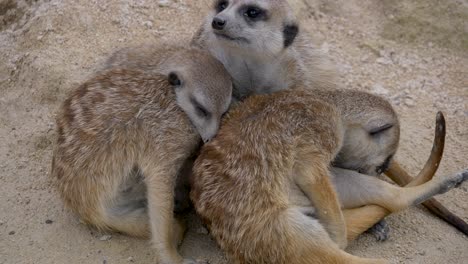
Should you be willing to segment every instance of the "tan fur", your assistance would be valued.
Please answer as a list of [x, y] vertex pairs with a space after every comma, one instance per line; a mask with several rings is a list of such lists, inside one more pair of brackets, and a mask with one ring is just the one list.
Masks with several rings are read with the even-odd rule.
[[[335, 68], [325, 53], [320, 50], [312, 41], [307, 33], [299, 26], [299, 32], [290, 46], [285, 47], [283, 33], [285, 26], [298, 24], [291, 8], [286, 0], [230, 0], [226, 9], [219, 13], [214, 8], [219, 1], [214, 1], [214, 6], [193, 38], [192, 44], [205, 49], [223, 63], [233, 78], [235, 87], [233, 94], [238, 100], [253, 94], [268, 93], [298, 86], [329, 89], [336, 87], [337, 79]], [[255, 5], [267, 10], [268, 20], [252, 23], [247, 22], [240, 10], [247, 5]], [[221, 17], [227, 21], [226, 29], [222, 33], [235, 38], [243, 38], [249, 42], [228, 40], [213, 33], [216, 31], [212, 28], [212, 22], [215, 17]]]
[[[389, 104], [380, 98], [366, 93], [346, 91], [295, 90], [249, 97], [227, 115], [216, 138], [204, 146], [195, 164], [193, 186], [191, 197], [198, 212], [209, 228], [211, 233], [234, 263], [387, 263], [382, 260], [363, 259], [348, 254], [341, 249], [345, 247], [347, 239], [352, 239], [390, 212], [402, 210], [431, 196], [446, 191], [467, 178], [467, 172], [444, 178], [435, 178], [419, 186], [404, 188], [388, 184], [375, 178], [349, 170], [336, 168], [329, 172], [329, 165], [349, 142], [348, 133], [356, 133], [360, 130], [366, 131], [368, 124], [373, 122], [373, 117], [385, 114], [395, 118], [394, 113]], [[393, 136], [394, 145], [390, 144], [390, 151], [395, 151], [398, 140], [398, 124], [396, 118], [392, 127], [381, 132]], [[358, 156], [375, 167], [375, 160], [368, 157]], [[340, 208], [349, 209], [362, 206], [366, 207], [341, 212]], [[308, 212], [315, 212], [316, 217], [310, 217]]]
[[[231, 96], [231, 86], [230, 77], [222, 65], [207, 53], [199, 50], [178, 48], [170, 52], [154, 53], [150, 59], [160, 66], [161, 72], [149, 68], [127, 67], [123, 65], [113, 65], [102, 71], [76, 89], [64, 103], [57, 119], [57, 142], [53, 157], [52, 168], [52, 176], [56, 181], [59, 192], [67, 207], [73, 210], [84, 222], [102, 230], [111, 230], [141, 237], [152, 237], [160, 263], [168, 264], [181, 263], [195, 263], [189, 260], [183, 260], [177, 251], [177, 244], [182, 237], [184, 230], [181, 222], [173, 218], [174, 202], [174, 189], [177, 175], [183, 164], [197, 149], [201, 142], [200, 134], [189, 113], [190, 108], [183, 108], [185, 94], [200, 93], [212, 104], [213, 118], [218, 120], [227, 109]], [[179, 87], [169, 85], [168, 76], [164, 71], [178, 73], [185, 83]], [[183, 55], [185, 61], [175, 61], [168, 59]], [[205, 70], [215, 74], [207, 76]]]

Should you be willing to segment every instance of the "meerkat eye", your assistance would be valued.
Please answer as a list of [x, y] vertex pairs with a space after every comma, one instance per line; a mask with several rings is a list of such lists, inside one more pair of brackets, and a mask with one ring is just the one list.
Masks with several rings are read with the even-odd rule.
[[394, 126], [391, 124], [387, 124], [371, 129], [369, 132], [370, 135], [373, 136], [377, 135], [383, 132], [388, 130]]
[[246, 16], [251, 19], [257, 19], [261, 18], [264, 14], [264, 11], [261, 9], [257, 7], [248, 7], [244, 13], [244, 16]]
[[207, 110], [204, 108], [200, 106], [196, 106], [196, 109], [199, 115], [203, 117], [208, 117], [209, 114]]
[[197, 114], [198, 115], [201, 117], [206, 118], [210, 118], [211, 115], [209, 111], [198, 102], [195, 98], [191, 97], [190, 100], [194, 107]]
[[216, 5], [216, 11], [219, 13], [227, 8], [229, 4], [229, 2], [225, 0], [220, 0], [222, 1], [218, 1], [218, 3]]
[[177, 74], [173, 72], [171, 72], [168, 77], [168, 80], [171, 85], [176, 86], [180, 86], [182, 83]]

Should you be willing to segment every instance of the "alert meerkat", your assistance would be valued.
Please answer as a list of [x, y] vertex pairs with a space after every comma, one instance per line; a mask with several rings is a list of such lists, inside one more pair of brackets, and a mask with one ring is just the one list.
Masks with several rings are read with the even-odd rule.
[[[177, 251], [177, 244], [181, 240], [184, 230], [182, 223], [173, 216], [174, 203], [173, 198], [177, 175], [186, 161], [198, 148], [202, 140], [207, 141], [217, 133], [222, 114], [226, 112], [230, 104], [232, 88], [230, 77], [223, 65], [205, 51], [189, 48], [178, 48], [167, 50], [162, 49], [153, 53], [152, 61], [158, 61], [159, 73], [153, 68], [151, 72], [129, 68], [119, 68], [115, 65], [99, 72], [92, 78], [77, 88], [65, 101], [57, 118], [57, 140], [52, 163], [52, 174], [65, 205], [78, 214], [82, 221], [101, 230], [116, 231], [139, 237], [151, 237], [157, 252], [159, 263], [171, 264], [178, 263], [196, 263], [189, 259], [183, 259]], [[204, 71], [210, 71], [212, 75], [206, 75]]]
[[[350, 239], [363, 232], [389, 212], [396, 212], [421, 202], [432, 196], [446, 191], [468, 178], [468, 170], [448, 177], [432, 178], [433, 174], [423, 172], [410, 187], [399, 187], [380, 180], [375, 177], [359, 174], [356, 170], [371, 174], [386, 166], [396, 150], [398, 142], [398, 123], [396, 118], [391, 125], [379, 124], [380, 129], [374, 130], [373, 118], [384, 115], [395, 116], [389, 104], [380, 98], [362, 92], [346, 91], [335, 92], [292, 90], [265, 95], [257, 95], [250, 97], [227, 114], [217, 136], [203, 147], [194, 167], [194, 175], [191, 197], [198, 213], [207, 225], [212, 235], [234, 263], [387, 263], [383, 260], [358, 258], [342, 250]], [[352, 170], [333, 168], [330, 173], [329, 166], [334, 161], [346, 165], [348, 155], [340, 156], [344, 152], [362, 149], [366, 150], [371, 141], [378, 144], [387, 139], [385, 150], [379, 153], [364, 151], [352, 157]], [[360, 137], [373, 137], [362, 146]]]
[[283, 0], [216, 0], [212, 10], [207, 16], [203, 24], [192, 39], [192, 45], [205, 49], [222, 62], [233, 78], [234, 87], [233, 94], [236, 99], [242, 99], [253, 94], [269, 93], [289, 88], [293, 88], [301, 84], [310, 87], [329, 89], [336, 87], [337, 74], [335, 68], [325, 53], [315, 46], [307, 34], [303, 33], [287, 1]]

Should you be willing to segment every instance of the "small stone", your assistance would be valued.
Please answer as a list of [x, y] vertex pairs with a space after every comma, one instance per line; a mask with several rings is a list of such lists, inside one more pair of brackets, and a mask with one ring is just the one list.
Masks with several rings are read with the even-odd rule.
[[418, 253], [419, 255], [424, 256], [426, 255], [426, 251], [422, 251]]
[[12, 235], [13, 235], [17, 232], [14, 231], [11, 231], [7, 234]]
[[349, 30], [348, 33], [348, 35], [353, 36], [354, 35], [354, 31], [353, 30]]
[[378, 94], [382, 95], [386, 95], [389, 94], [389, 90], [388, 90], [382, 86], [383, 85], [376, 83], [378, 84], [373, 85], [372, 88], [372, 92]]
[[323, 44], [322, 42], [321, 49], [324, 53], [329, 53], [330, 49], [330, 45], [326, 42], [324, 42]]
[[126, 261], [130, 262], [134, 262], [134, 258], [132, 256], [126, 259], [128, 260]]
[[167, 0], [159, 0], [158, 3], [159, 6], [161, 7], [165, 7], [169, 6], [169, 1]]
[[389, 59], [384, 57], [380, 57], [376, 59], [376, 62], [380, 64], [385, 65], [392, 64], [392, 61]]
[[51, 224], [54, 222], [52, 220], [48, 219], [44, 222], [47, 224]]
[[153, 22], [150, 21], [146, 21], [142, 23], [143, 25], [144, 26], [149, 29], [151, 29], [153, 26]]
[[113, 237], [110, 235], [104, 235], [100, 237], [99, 240], [102, 241], [108, 241]]
[[415, 102], [414, 100], [410, 98], [406, 98], [405, 101], [405, 105], [410, 106], [408, 107], [412, 107], [415, 106]]

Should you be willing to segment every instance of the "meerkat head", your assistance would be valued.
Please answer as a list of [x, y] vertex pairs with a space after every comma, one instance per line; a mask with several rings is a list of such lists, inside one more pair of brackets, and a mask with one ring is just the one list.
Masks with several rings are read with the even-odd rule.
[[396, 152], [398, 147], [400, 130], [398, 121], [396, 115], [375, 114], [374, 117], [351, 126], [346, 129], [343, 145], [339, 153], [334, 162], [336, 166], [357, 171], [364, 174], [371, 175], [378, 175], [386, 171], [389, 167], [390, 163]]
[[171, 58], [167, 71], [168, 81], [170, 85], [174, 87], [177, 103], [187, 115], [205, 143], [215, 136], [218, 131], [220, 124], [222, 115], [227, 111], [231, 103], [232, 89], [232, 82], [230, 76], [222, 64], [206, 52], [194, 49], [177, 54]]
[[276, 55], [280, 53], [291, 45], [294, 41], [299, 31], [299, 28], [295, 20], [292, 10], [286, 0], [216, 0], [213, 9], [207, 19], [206, 26], [214, 35], [216, 39], [223, 47], [235, 49], [239, 47], [242, 51], [254, 54]]

